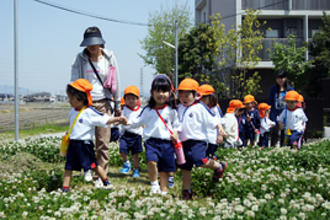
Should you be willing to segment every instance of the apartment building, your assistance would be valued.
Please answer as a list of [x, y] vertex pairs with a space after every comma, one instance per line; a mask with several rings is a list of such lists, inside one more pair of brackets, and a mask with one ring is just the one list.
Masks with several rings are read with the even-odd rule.
[[[259, 20], [264, 20], [268, 23], [263, 28], [264, 36], [263, 49], [260, 54], [262, 61], [256, 66], [263, 79], [263, 85], [269, 87], [274, 83], [273, 64], [270, 60], [269, 49], [271, 50], [275, 42], [279, 42], [284, 43], [288, 42], [288, 36], [293, 33], [296, 37], [297, 45], [303, 45], [303, 42], [308, 42], [312, 37], [314, 33], [318, 31], [321, 24], [321, 19], [324, 10], [328, 14], [330, 14], [330, 0], [195, 0], [195, 20], [196, 24], [201, 23], [208, 23], [210, 16], [220, 12], [227, 29], [231, 28], [235, 28], [242, 23], [242, 19], [244, 19], [246, 9], [248, 8], [260, 10]], [[306, 59], [308, 59], [308, 52], [306, 52]]]

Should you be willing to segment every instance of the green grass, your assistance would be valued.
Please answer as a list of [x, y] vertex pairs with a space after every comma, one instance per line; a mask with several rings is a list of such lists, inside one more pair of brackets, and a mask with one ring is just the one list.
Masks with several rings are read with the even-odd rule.
[[[63, 125], [47, 124], [43, 124], [45, 125], [34, 126], [30, 129], [20, 129], [19, 132], [19, 138], [23, 138], [31, 136], [46, 134], [58, 133], [67, 131], [69, 127], [68, 125]], [[9, 131], [5, 132], [1, 132], [0, 134], [0, 138], [3, 139], [14, 139], [15, 137], [15, 131]]]

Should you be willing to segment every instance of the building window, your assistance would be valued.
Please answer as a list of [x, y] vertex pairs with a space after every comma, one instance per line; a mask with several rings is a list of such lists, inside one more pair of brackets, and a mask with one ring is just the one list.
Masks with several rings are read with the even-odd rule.
[[317, 29], [313, 29], [311, 30], [312, 34], [312, 37], [321, 30]]
[[266, 38], [279, 38], [279, 30], [277, 29], [273, 29], [271, 30], [266, 30], [265, 35]]

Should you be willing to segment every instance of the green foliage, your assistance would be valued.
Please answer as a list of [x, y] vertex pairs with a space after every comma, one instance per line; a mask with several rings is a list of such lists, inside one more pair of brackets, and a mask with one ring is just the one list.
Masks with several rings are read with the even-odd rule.
[[321, 83], [323, 78], [330, 76], [330, 58], [329, 60], [330, 54], [330, 16], [324, 13], [322, 17], [322, 24], [320, 27], [320, 31], [314, 35], [312, 39], [309, 43], [309, 51], [313, 61], [313, 67], [309, 69], [306, 76], [308, 83], [306, 91], [310, 96], [319, 96], [322, 91]]
[[175, 59], [175, 49], [172, 48], [164, 44], [163, 41], [165, 41], [175, 45], [175, 21], [179, 22], [178, 23], [178, 34], [179, 40], [183, 36], [191, 25], [190, 16], [188, 8], [176, 6], [170, 10], [164, 10], [158, 11], [153, 14], [149, 15], [149, 22], [148, 34], [141, 42], [142, 48], [145, 52], [145, 55], [139, 55], [143, 59], [146, 64], [153, 66], [158, 73], [163, 73], [168, 74], [174, 81]]
[[294, 35], [290, 35], [288, 40], [288, 44], [276, 43], [274, 45], [273, 50], [271, 55], [271, 59], [275, 66], [276, 71], [282, 70], [286, 72], [289, 80], [290, 80], [291, 84], [297, 91], [301, 91], [304, 86], [305, 80], [303, 80], [305, 76], [306, 71], [312, 62], [305, 60], [305, 53], [307, 48], [305, 46], [299, 47], [296, 46], [296, 39]]

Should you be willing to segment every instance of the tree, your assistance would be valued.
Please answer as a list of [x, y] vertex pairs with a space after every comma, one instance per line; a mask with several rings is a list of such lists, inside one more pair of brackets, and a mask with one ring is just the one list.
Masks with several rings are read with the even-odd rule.
[[271, 59], [273, 62], [276, 71], [281, 70], [285, 71], [290, 81], [292, 86], [297, 90], [302, 91], [305, 82], [304, 77], [306, 72], [308, 68], [312, 62], [310, 61], [306, 61], [305, 56], [306, 50], [307, 48], [305, 46], [299, 47], [296, 46], [296, 40], [295, 36], [291, 35], [289, 37], [288, 44], [276, 43], [274, 44], [273, 51], [271, 55]]
[[212, 21], [211, 23], [216, 35], [217, 42], [216, 43], [219, 49], [220, 54], [218, 63], [220, 71], [229, 72], [229, 78], [221, 80], [230, 83], [231, 97], [241, 98], [247, 94], [255, 95], [261, 92], [261, 88], [260, 84], [261, 78], [257, 71], [253, 71], [254, 68], [261, 59], [259, 56], [260, 51], [262, 50], [263, 34], [260, 30], [260, 27], [266, 23], [261, 24], [257, 18], [258, 12], [253, 10], [247, 9], [242, 24], [238, 26], [237, 31], [234, 27], [226, 32], [225, 27], [221, 22], [221, 18], [220, 14], [211, 17]]
[[309, 45], [310, 50], [309, 51], [313, 61], [314, 66], [310, 68], [307, 73], [306, 78], [308, 82], [306, 90], [307, 94], [315, 97], [321, 94], [322, 90], [321, 82], [324, 77], [330, 77], [330, 58], [329, 60], [330, 54], [330, 16], [324, 13], [322, 17], [322, 25], [319, 32], [314, 35]]
[[139, 54], [146, 64], [154, 67], [157, 73], [164, 73], [169, 75], [174, 82], [175, 58], [175, 50], [172, 48], [164, 44], [163, 41], [165, 41], [175, 45], [175, 21], [179, 22], [178, 23], [178, 34], [179, 40], [187, 31], [187, 30], [191, 25], [190, 17], [190, 13], [188, 9], [181, 7], [176, 6], [173, 9], [165, 11], [165, 10], [158, 11], [153, 14], [149, 15], [149, 22], [148, 35], [141, 41], [142, 49], [147, 53], [144, 55]]

